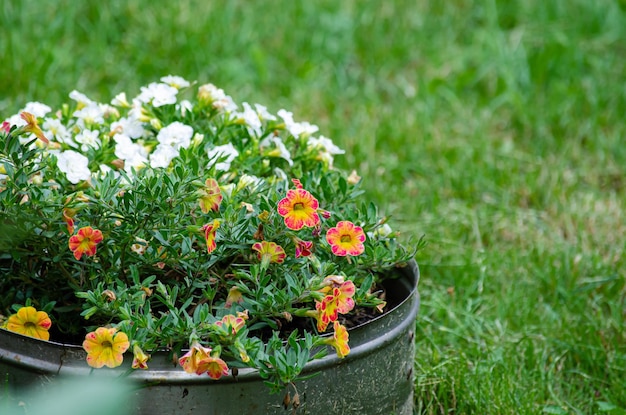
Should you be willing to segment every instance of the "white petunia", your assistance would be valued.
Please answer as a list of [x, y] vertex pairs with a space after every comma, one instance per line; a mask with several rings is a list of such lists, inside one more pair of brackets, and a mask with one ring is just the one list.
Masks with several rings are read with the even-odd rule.
[[243, 120], [247, 127], [249, 134], [259, 137], [262, 133], [261, 126], [262, 128], [262, 123], [260, 118], [256, 111], [246, 102], [242, 103], [243, 110], [245, 111], [235, 114], [235, 116]]
[[293, 136], [297, 138], [303, 135], [307, 136], [313, 134], [319, 130], [318, 126], [311, 124], [307, 122], [295, 122], [293, 119], [293, 115], [291, 112], [281, 109], [277, 113], [283, 120], [286, 128], [291, 134]]
[[42, 125], [42, 130], [44, 131], [44, 135], [49, 138], [54, 138], [54, 140], [60, 143], [65, 143], [71, 145], [75, 145], [75, 143], [70, 132], [65, 125], [63, 125], [59, 119], [53, 118], [45, 118]]
[[95, 130], [88, 130], [83, 130], [75, 136], [75, 141], [81, 144], [81, 150], [86, 152], [89, 148], [100, 149], [101, 143], [99, 136], [99, 131]]
[[164, 167], [168, 167], [173, 159], [179, 155], [179, 151], [170, 145], [163, 144], [159, 144], [156, 148], [150, 155], [150, 166], [153, 168]]
[[272, 157], [280, 157], [286, 160], [290, 164], [288, 165], [293, 165], [293, 160], [291, 159], [291, 155], [289, 151], [284, 144], [281, 138], [277, 136], [271, 135], [262, 140], [259, 144], [262, 151], [263, 150], [274, 146], [274, 149], [266, 152], [265, 155]]
[[144, 166], [148, 162], [146, 149], [139, 144], [131, 141], [130, 137], [124, 134], [116, 134], [113, 138], [116, 143], [115, 151], [114, 154], [125, 162], [125, 170], [130, 171], [133, 167], [137, 169]]
[[91, 103], [80, 109], [75, 111], [72, 115], [80, 120], [79, 125], [90, 126], [96, 124], [100, 124], [104, 123], [104, 112], [102, 108], [96, 103]]
[[232, 161], [239, 156], [239, 153], [234, 147], [231, 143], [219, 146], [217, 146], [208, 151], [208, 157], [215, 165], [216, 170], [221, 171], [229, 171]]
[[121, 107], [128, 108], [131, 106], [126, 97], [126, 93], [122, 92], [115, 96], [111, 102], [112, 105]]
[[151, 104], [155, 107], [176, 103], [176, 96], [178, 92], [178, 89], [164, 83], [151, 83], [145, 87], [141, 87], [141, 91], [137, 98], [142, 103]]
[[123, 117], [116, 121], [111, 124], [111, 131], [117, 133], [122, 133], [128, 136], [133, 139], [139, 138], [143, 136], [145, 132], [143, 125], [136, 116], [135, 117], [133, 112], [129, 117]]
[[255, 108], [258, 115], [261, 120], [272, 120], [272, 121], [277, 119], [275, 116], [268, 112], [267, 108], [264, 106], [259, 104], [255, 104]]
[[30, 102], [25, 105], [24, 109], [19, 112], [27, 112], [32, 114], [38, 118], [42, 118], [52, 110], [49, 106], [39, 102]]
[[181, 77], [179, 76], [169, 75], [164, 77], [160, 78], [161, 82], [162, 82], [178, 89], [184, 88], [189, 86], [190, 84], [188, 81]]
[[71, 99], [84, 106], [88, 106], [93, 104], [95, 103], [84, 94], [76, 90], [74, 90], [70, 92], [69, 96]]
[[83, 180], [88, 180], [91, 176], [91, 172], [88, 167], [89, 159], [83, 155], [73, 150], [68, 150], [57, 154], [56, 153], [57, 161], [57, 166], [64, 174], [65, 172], [67, 178], [71, 183], [76, 184]]
[[189, 147], [193, 133], [193, 128], [180, 122], [176, 121], [161, 129], [157, 135], [157, 139], [160, 144], [172, 146], [177, 150]]
[[264, 183], [264, 179], [258, 177], [253, 175], [243, 174], [240, 178], [236, 187], [238, 191], [244, 188], [249, 188], [253, 189], [260, 186]]
[[339, 154], [343, 154], [346, 152], [334, 144], [332, 140], [323, 136], [318, 137], [320, 138], [309, 137], [308, 141], [308, 145], [310, 148], [317, 149], [330, 154], [335, 155]]

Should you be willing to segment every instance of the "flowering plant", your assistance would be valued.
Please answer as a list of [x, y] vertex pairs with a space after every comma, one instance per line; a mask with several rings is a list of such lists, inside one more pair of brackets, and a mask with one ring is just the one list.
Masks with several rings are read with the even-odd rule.
[[281, 109], [275, 116], [262, 105], [236, 104], [231, 97], [211, 84], [197, 86], [173, 75], [141, 88], [140, 94], [130, 101], [123, 92], [107, 104], [96, 103], [76, 90], [69, 94], [72, 101], [56, 111], [35, 101], [1, 125], [0, 138], [0, 311], [6, 315], [3, 328], [45, 340], [81, 343], [87, 354], [87, 364], [95, 368], [120, 366], [127, 351], [133, 353], [133, 369], [148, 369], [150, 354], [165, 349], [185, 371], [219, 378], [242, 367], [254, 367], [275, 390], [297, 379], [304, 364], [333, 350], [342, 358], [350, 352], [348, 329], [355, 314], [384, 312], [385, 302], [381, 282], [413, 257], [420, 243], [409, 249], [402, 244], [373, 204], [361, 202], [360, 177], [333, 167], [333, 157], [344, 152], [309, 123], [294, 121], [292, 113]]

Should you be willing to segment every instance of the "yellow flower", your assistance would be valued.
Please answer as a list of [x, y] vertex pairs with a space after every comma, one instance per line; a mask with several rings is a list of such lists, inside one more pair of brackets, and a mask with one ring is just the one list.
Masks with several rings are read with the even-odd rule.
[[348, 344], [349, 336], [347, 329], [336, 320], [334, 323], [334, 332], [333, 337], [328, 339], [326, 342], [329, 345], [334, 347], [339, 358], [343, 358], [347, 356], [350, 352], [350, 348]]
[[99, 368], [105, 366], [112, 368], [119, 366], [123, 360], [123, 354], [129, 347], [129, 341], [126, 334], [117, 330], [116, 328], [111, 328], [99, 327], [93, 332], [87, 334], [83, 343], [83, 348], [88, 354], [86, 360], [90, 367]]
[[49, 333], [48, 331], [51, 326], [51, 321], [47, 313], [42, 311], [38, 311], [33, 307], [27, 306], [19, 309], [17, 313], [9, 317], [6, 324], [6, 328], [10, 331], [36, 338], [43, 340], [49, 340]]
[[218, 211], [221, 203], [223, 199], [218, 182], [214, 178], [210, 178], [205, 181], [205, 188], [199, 190], [199, 204], [202, 212], [206, 214], [210, 211]]

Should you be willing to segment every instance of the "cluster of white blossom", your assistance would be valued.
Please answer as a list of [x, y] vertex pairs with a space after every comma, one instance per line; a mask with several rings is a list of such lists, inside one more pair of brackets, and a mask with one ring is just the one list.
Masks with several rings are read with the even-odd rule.
[[[88, 179], [99, 171], [107, 171], [112, 168], [104, 164], [95, 167], [88, 156], [106, 145], [113, 146], [114, 155], [120, 160], [125, 171], [129, 173], [148, 165], [153, 168], [167, 168], [178, 155], [181, 149], [188, 148], [196, 139], [201, 140], [203, 135], [185, 123], [185, 116], [193, 111], [194, 104], [187, 100], [179, 100], [179, 92], [193, 85], [182, 77], [169, 75], [140, 89], [140, 93], [129, 101], [124, 93], [120, 93], [108, 104], [97, 103], [78, 91], [72, 91], [68, 96], [77, 104], [69, 117], [62, 117], [61, 111], [52, 113], [51, 107], [39, 102], [30, 102], [20, 111], [6, 120], [9, 125], [22, 126], [26, 123], [19, 115], [23, 112], [29, 112], [39, 119], [44, 134], [50, 141], [48, 152], [57, 159], [57, 166], [73, 185]], [[285, 144], [284, 138], [277, 134], [264, 134], [264, 126], [269, 122], [282, 123], [283, 129], [297, 139], [304, 139], [310, 151], [316, 154], [317, 159], [332, 167], [333, 156], [345, 153], [329, 139], [323, 136], [315, 137], [318, 127], [307, 122], [295, 122], [291, 112], [281, 109], [274, 116], [263, 105], [244, 102], [239, 106], [222, 90], [211, 84], [205, 84], [198, 88], [197, 97], [199, 101], [208, 102], [225, 116], [245, 126], [250, 136], [260, 139], [258, 143], [260, 151], [267, 157], [279, 157], [293, 165], [293, 154]], [[207, 155], [217, 171], [229, 171], [232, 162], [241, 155], [231, 142], [210, 148]], [[182, 120], [162, 126], [159, 120], [150, 117], [151, 109], [174, 104], [183, 116]]]

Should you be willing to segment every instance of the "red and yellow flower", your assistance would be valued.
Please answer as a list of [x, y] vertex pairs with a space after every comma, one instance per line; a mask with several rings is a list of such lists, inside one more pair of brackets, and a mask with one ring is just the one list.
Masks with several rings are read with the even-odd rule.
[[123, 360], [123, 354], [128, 349], [130, 344], [127, 335], [115, 328], [111, 328], [99, 327], [93, 332], [87, 334], [82, 345], [87, 354], [87, 362], [90, 367], [99, 368], [105, 366], [112, 368], [119, 366]]
[[331, 228], [327, 231], [326, 238], [327, 242], [331, 245], [332, 252], [338, 256], [347, 256], [345, 255], [356, 256], [362, 254], [364, 251], [364, 243], [366, 239], [365, 233], [361, 227], [355, 225], [349, 221], [341, 221], [337, 223], [336, 227]]
[[326, 293], [325, 297], [320, 301], [315, 302], [317, 313], [317, 327], [319, 332], [325, 331], [329, 323], [337, 320], [339, 313], [344, 314], [348, 313], [354, 308], [355, 304], [353, 297], [356, 291], [356, 287], [352, 281], [344, 281], [342, 276], [329, 276], [324, 279], [325, 286], [318, 292]]
[[148, 369], [147, 362], [149, 360], [150, 356], [145, 353], [138, 345], [134, 345], [133, 350], [133, 354], [134, 356], [132, 364], [132, 369]]
[[261, 241], [263, 242], [258, 242], [252, 245], [252, 250], [257, 251], [257, 257], [260, 261], [264, 261], [270, 263], [280, 263], [284, 262], [286, 255], [284, 249], [279, 245], [273, 242]]
[[218, 326], [224, 329], [234, 335], [245, 326], [245, 321], [247, 317], [247, 314], [241, 313], [237, 316], [230, 314], [226, 315], [220, 320], [215, 323]]
[[215, 218], [212, 222], [204, 225], [203, 229], [205, 233], [205, 239], [207, 248], [207, 252], [210, 254], [212, 252], [216, 249], [216, 232], [220, 225], [220, 221]]
[[214, 178], [210, 178], [205, 181], [205, 187], [199, 191], [200, 195], [199, 202], [200, 207], [203, 213], [207, 213], [210, 211], [218, 211], [223, 198], [218, 182]]
[[100, 230], [94, 229], [89, 226], [78, 229], [77, 235], [70, 236], [69, 243], [69, 248], [74, 253], [74, 257], [79, 261], [83, 254], [91, 256], [95, 255], [97, 248], [97, 244], [103, 240], [103, 236]]
[[10, 331], [43, 340], [49, 340], [49, 330], [51, 326], [51, 321], [47, 313], [43, 311], [37, 311], [33, 306], [27, 306], [19, 309], [16, 314], [11, 315], [8, 319], [5, 327]]
[[350, 352], [350, 348], [348, 344], [349, 339], [349, 335], [347, 330], [345, 326], [341, 325], [338, 321], [334, 321], [333, 325], [334, 329], [333, 337], [328, 339], [326, 342], [329, 345], [335, 348], [338, 357], [343, 358], [347, 356]]
[[285, 225], [290, 229], [295, 230], [299, 230], [305, 227], [314, 227], [321, 222], [317, 211], [319, 204], [317, 200], [311, 193], [304, 189], [300, 188], [288, 190], [286, 197], [280, 200], [278, 204], [277, 211], [284, 219]]

